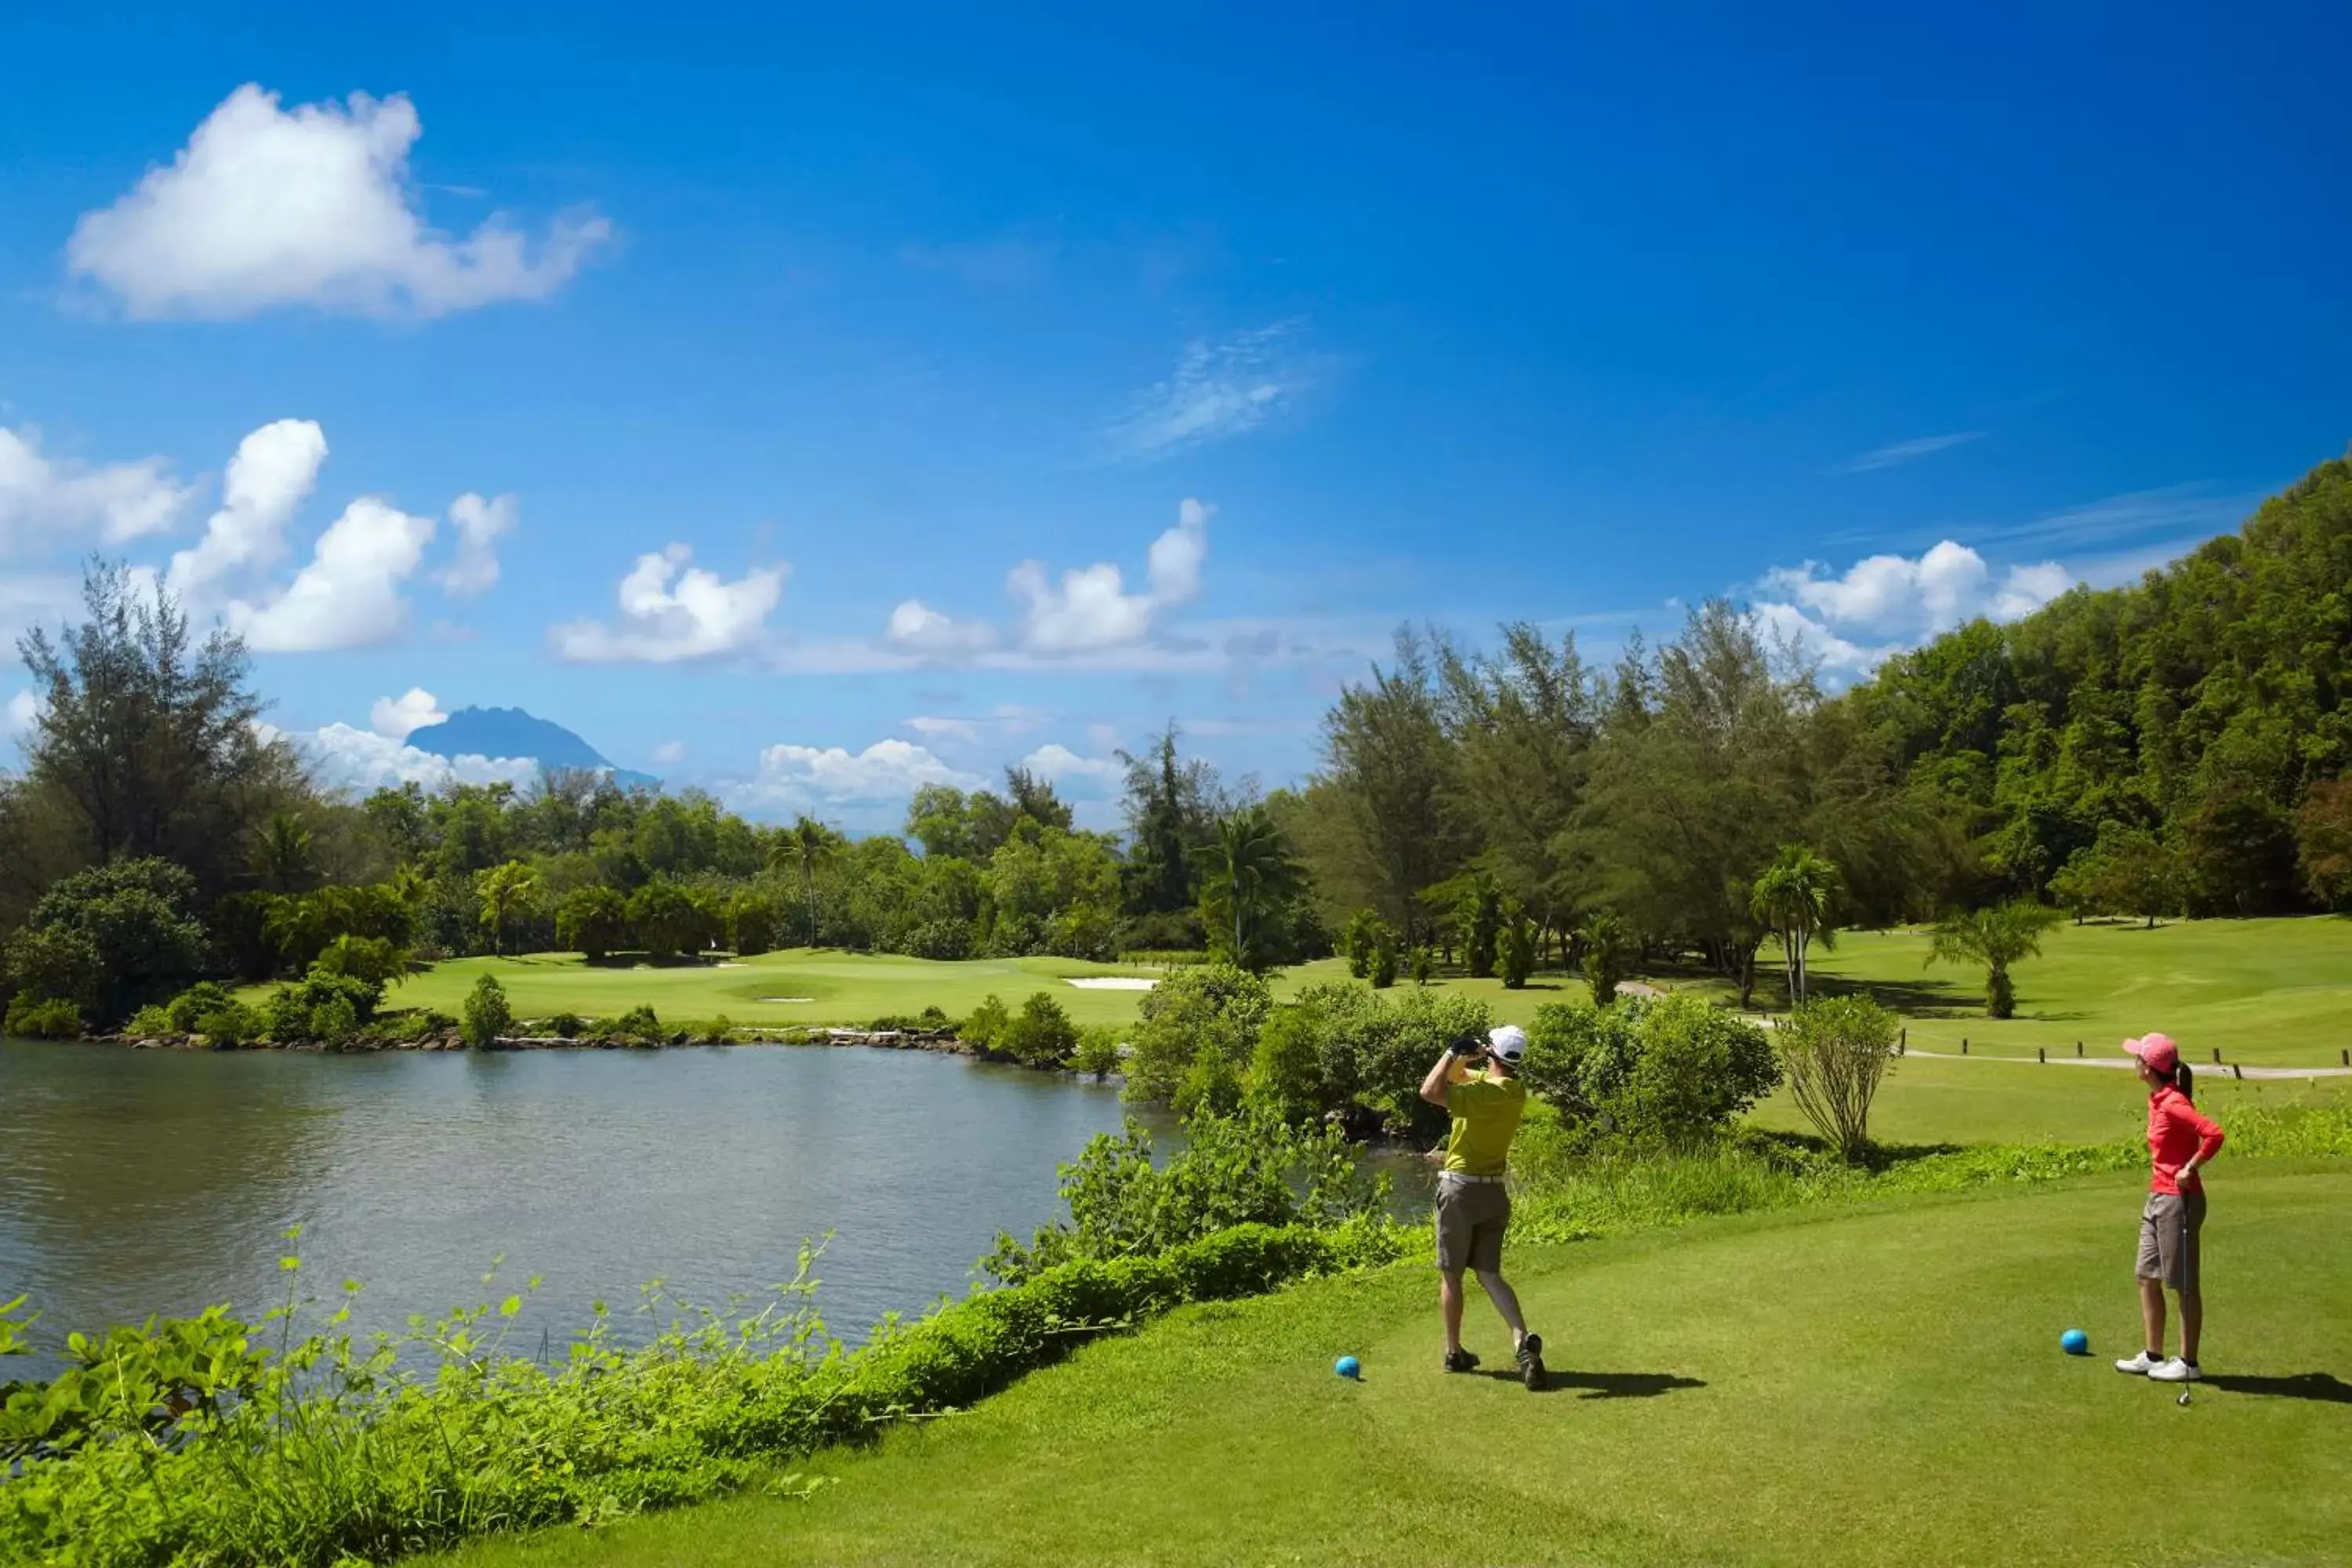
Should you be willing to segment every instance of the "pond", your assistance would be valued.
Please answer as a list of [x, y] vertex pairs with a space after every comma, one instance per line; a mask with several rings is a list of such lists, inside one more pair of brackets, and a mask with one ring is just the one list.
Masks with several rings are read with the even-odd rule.
[[[855, 1047], [747, 1047], [341, 1056], [271, 1052], [212, 1054], [0, 1040], [0, 1301], [23, 1291], [46, 1313], [39, 1338], [225, 1303], [254, 1315], [284, 1298], [282, 1232], [298, 1224], [306, 1291], [331, 1297], [346, 1277], [366, 1284], [357, 1322], [369, 1329], [501, 1297], [535, 1274], [544, 1280], [520, 1324], [529, 1349], [577, 1330], [602, 1299], [631, 1338], [653, 1325], [630, 1314], [656, 1276], [678, 1297], [709, 1305], [791, 1279], [802, 1240], [835, 1234], [818, 1266], [819, 1306], [834, 1332], [857, 1339], [887, 1310], [917, 1311], [965, 1289], [1000, 1228], [1025, 1235], [1057, 1212], [1055, 1165], [1122, 1120], [1118, 1089], [950, 1056]], [[502, 1254], [495, 1289], [480, 1278]]]

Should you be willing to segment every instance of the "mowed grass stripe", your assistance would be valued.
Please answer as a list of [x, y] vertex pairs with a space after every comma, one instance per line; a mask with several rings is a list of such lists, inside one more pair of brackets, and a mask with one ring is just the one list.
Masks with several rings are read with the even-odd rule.
[[[835, 1563], [2073, 1563], [2336, 1562], [2352, 1532], [2352, 1495], [2341, 1469], [2352, 1444], [2352, 1403], [2263, 1391], [2231, 1379], [2351, 1374], [2343, 1303], [2352, 1300], [2352, 1252], [2341, 1239], [2352, 1172], [2248, 1165], [2215, 1175], [2208, 1245], [2210, 1382], [2180, 1409], [2171, 1390], [2108, 1370], [2137, 1333], [2129, 1265], [2140, 1184], [2107, 1178], [2042, 1192], [1733, 1219], [1621, 1242], [1527, 1252], [1513, 1268], [1563, 1387], [1538, 1397], [1504, 1380], [1440, 1373], [1432, 1278], [1422, 1267], [1309, 1285], [1255, 1301], [1187, 1310], [1137, 1335], [1095, 1345], [964, 1415], [890, 1434], [870, 1452], [822, 1456], [803, 1467], [835, 1482], [808, 1501], [742, 1500], [602, 1530], [478, 1545], [454, 1560], [484, 1568], [559, 1564]], [[1470, 1343], [1498, 1363], [1505, 1338], [1483, 1302], [1473, 1301]], [[2088, 1328], [2096, 1355], [2063, 1357], [2056, 1337], [2070, 1325]], [[1361, 1386], [1331, 1375], [1340, 1352], [1364, 1357]]]

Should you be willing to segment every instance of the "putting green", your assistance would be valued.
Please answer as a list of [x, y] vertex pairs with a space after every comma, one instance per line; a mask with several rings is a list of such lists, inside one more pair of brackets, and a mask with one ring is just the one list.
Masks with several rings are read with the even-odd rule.
[[[478, 1568], [605, 1564], [1199, 1563], [2337, 1563], [2351, 1535], [2352, 1354], [2344, 1334], [2352, 1265], [2342, 1230], [2352, 1171], [2247, 1164], [2215, 1175], [2207, 1244], [2210, 1380], [2184, 1410], [2170, 1389], [2108, 1369], [2137, 1335], [2129, 1268], [2139, 1184], [2105, 1178], [2036, 1192], [1738, 1218], [1617, 1242], [1529, 1251], [1512, 1262], [1532, 1320], [1549, 1342], [1559, 1388], [1539, 1397], [1496, 1378], [1442, 1374], [1429, 1271], [1412, 1265], [1244, 1302], [1188, 1309], [1139, 1334], [1091, 1346], [961, 1416], [892, 1432], [870, 1452], [824, 1455], [798, 1468], [830, 1480], [809, 1501], [745, 1500], [583, 1531], [479, 1544], [453, 1559]], [[1472, 1302], [1468, 1342], [1500, 1363], [1506, 1339], [1484, 1302]], [[2056, 1339], [2070, 1325], [2091, 1331], [2093, 1357], [2063, 1356]], [[1361, 1385], [1331, 1375], [1339, 1352], [1364, 1358]]]

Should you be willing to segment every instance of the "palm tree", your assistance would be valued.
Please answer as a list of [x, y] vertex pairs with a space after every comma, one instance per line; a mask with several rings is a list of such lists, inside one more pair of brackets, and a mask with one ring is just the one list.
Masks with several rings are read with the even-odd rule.
[[430, 889], [430, 880], [415, 862], [404, 862], [395, 869], [386, 884], [394, 899], [412, 913], [421, 908]]
[[1205, 890], [1211, 901], [1223, 900], [1229, 917], [1234, 963], [1253, 970], [1265, 968], [1260, 928], [1265, 918], [1296, 889], [1301, 874], [1271, 813], [1261, 804], [1252, 804], [1229, 813], [1216, 823], [1214, 836], [1202, 853], [1207, 864]]
[[1934, 931], [1927, 963], [1946, 962], [1983, 964], [1987, 971], [1986, 994], [1988, 1016], [2008, 1018], [2014, 1014], [2014, 988], [2008, 973], [2011, 964], [2039, 954], [2041, 936], [2049, 926], [2065, 919], [2062, 912], [2024, 899], [1991, 909], [1948, 914]]
[[287, 812], [272, 815], [257, 832], [252, 868], [267, 892], [291, 894], [306, 890], [317, 879], [312, 835], [299, 818]]
[[501, 952], [503, 933], [510, 915], [527, 905], [537, 888], [537, 872], [522, 861], [510, 860], [501, 865], [480, 871], [476, 874], [476, 887], [481, 900], [480, 921], [492, 936], [494, 956]]
[[1783, 949], [1790, 1005], [1804, 1002], [1807, 993], [1806, 949], [1817, 936], [1825, 949], [1833, 945], [1834, 931], [1828, 916], [1838, 881], [1836, 868], [1804, 845], [1784, 846], [1775, 862], [1755, 881], [1750, 906], [1756, 918], [1772, 927]]
[[839, 835], [814, 818], [803, 814], [780, 837], [772, 855], [772, 864], [797, 863], [803, 885], [807, 946], [817, 946], [817, 911], [814, 873], [820, 861], [831, 855], [840, 843]]

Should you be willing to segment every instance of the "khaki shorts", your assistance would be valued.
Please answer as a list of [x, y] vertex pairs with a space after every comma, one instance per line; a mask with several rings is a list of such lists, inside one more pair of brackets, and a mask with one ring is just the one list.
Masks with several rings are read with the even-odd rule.
[[2137, 1266], [2137, 1278], [2156, 1280], [2176, 1290], [2198, 1289], [2200, 1278], [2200, 1234], [2206, 1211], [2206, 1194], [2200, 1191], [2183, 1194], [2150, 1194], [2143, 1208]]
[[1504, 1237], [1511, 1208], [1508, 1192], [1502, 1182], [1470, 1182], [1442, 1174], [1438, 1186], [1435, 1213], [1436, 1255], [1439, 1269], [1453, 1272], [1467, 1268], [1480, 1273], [1500, 1270]]

